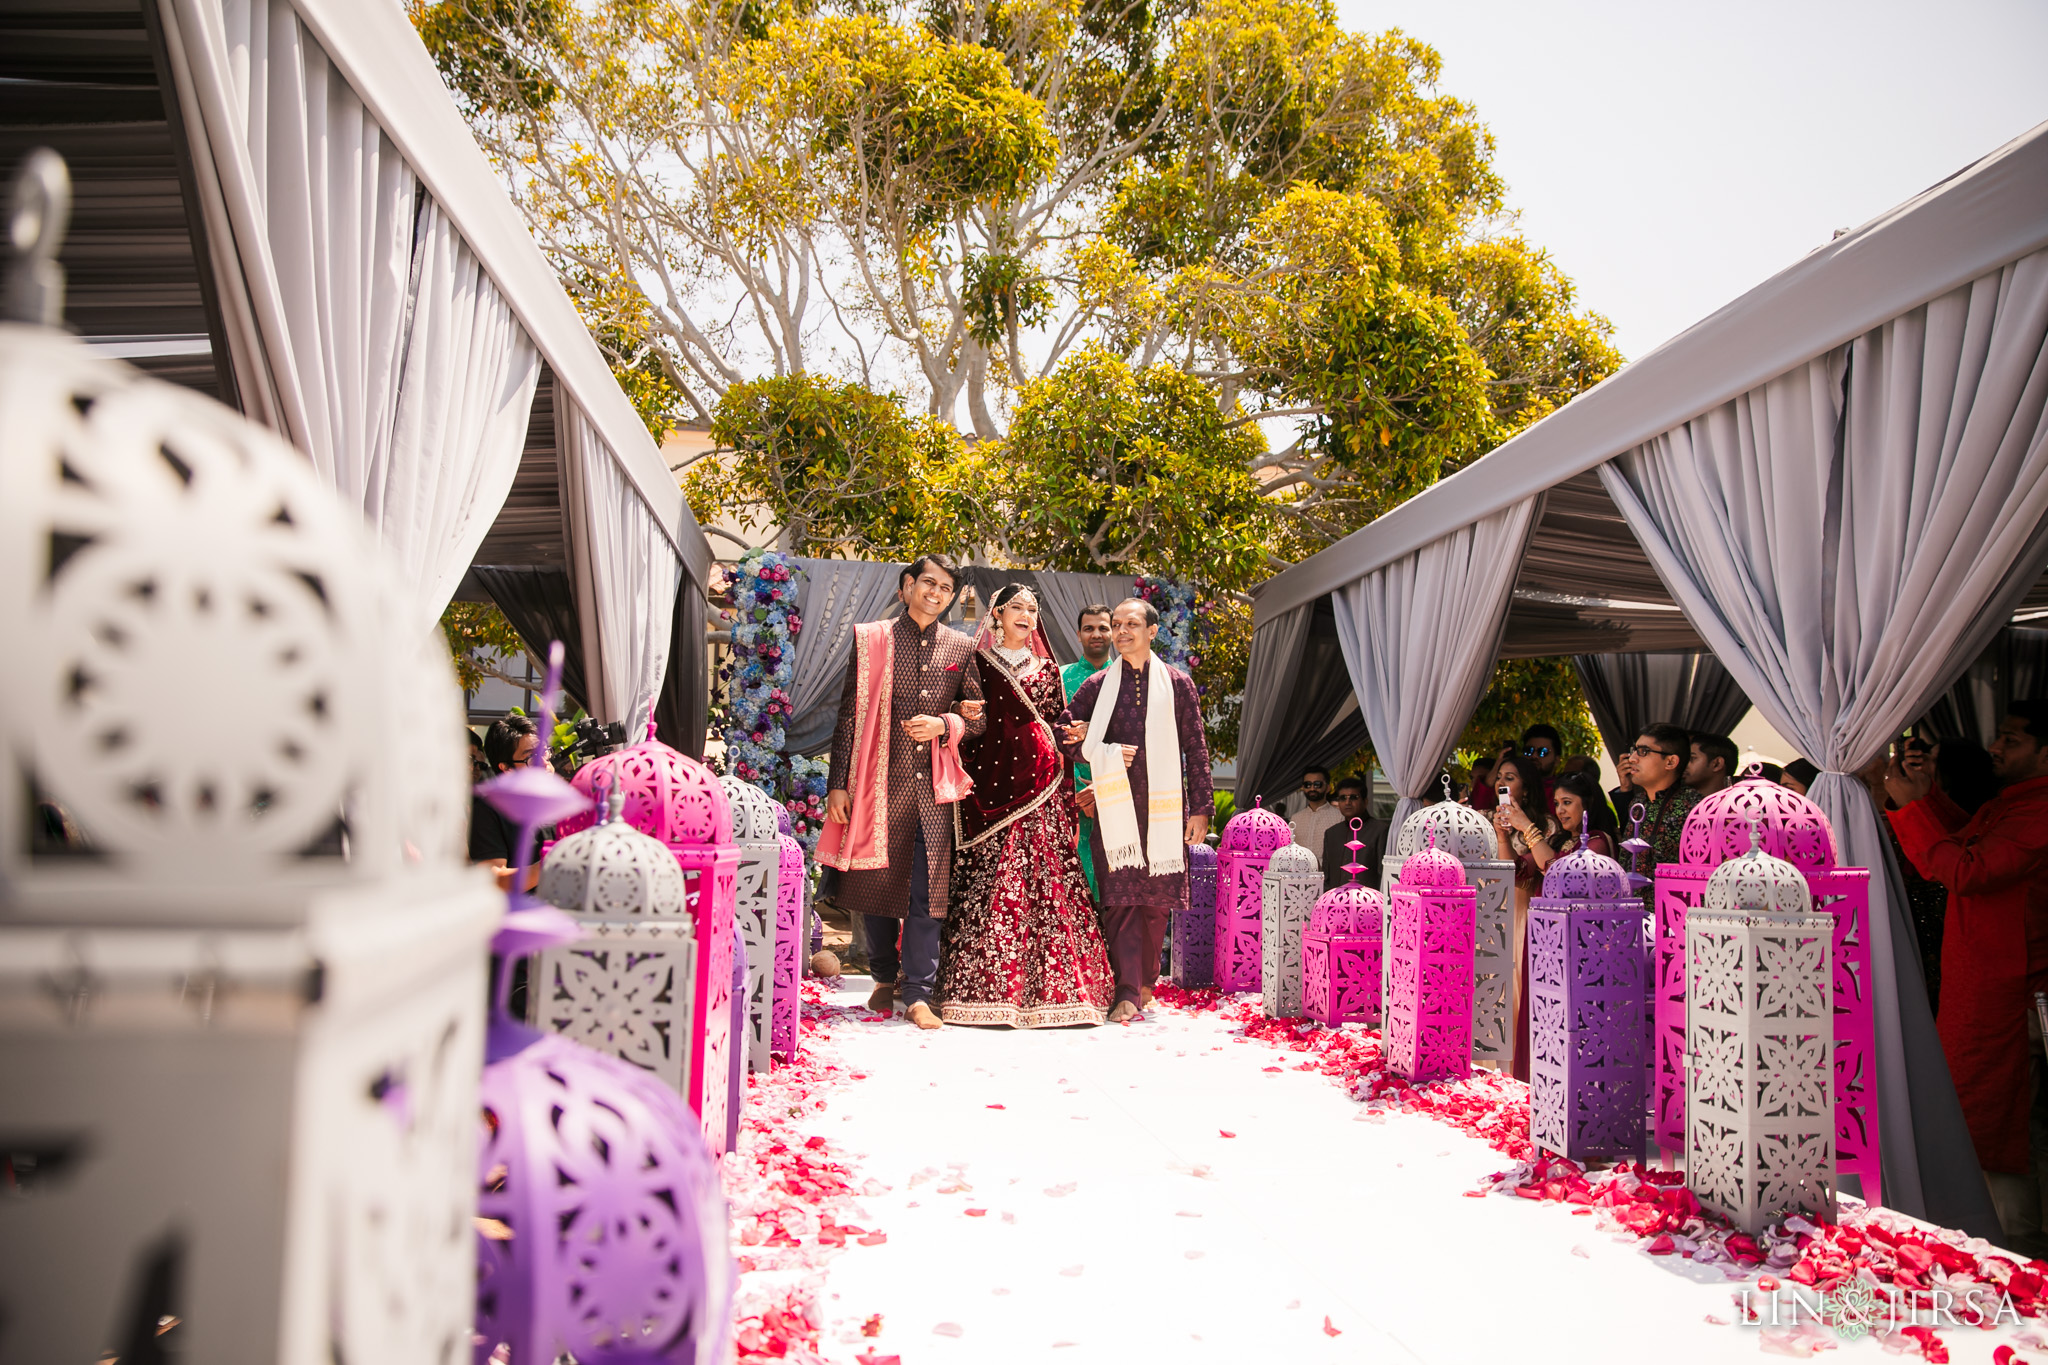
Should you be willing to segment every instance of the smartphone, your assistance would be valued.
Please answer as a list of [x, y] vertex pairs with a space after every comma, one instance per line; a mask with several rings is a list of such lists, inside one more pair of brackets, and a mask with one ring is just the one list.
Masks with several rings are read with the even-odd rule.
[[1499, 803], [1504, 806], [1512, 804], [1511, 786], [1502, 783], [1496, 789]]

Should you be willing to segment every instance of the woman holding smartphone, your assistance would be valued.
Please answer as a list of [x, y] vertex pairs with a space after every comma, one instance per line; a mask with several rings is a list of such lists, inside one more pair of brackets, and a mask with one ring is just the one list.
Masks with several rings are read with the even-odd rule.
[[1515, 863], [1514, 910], [1511, 941], [1516, 947], [1514, 985], [1517, 1019], [1517, 1036], [1512, 1074], [1526, 1080], [1529, 1073], [1526, 1016], [1527, 917], [1529, 901], [1542, 882], [1543, 871], [1561, 853], [1558, 823], [1545, 808], [1542, 781], [1532, 762], [1517, 755], [1504, 755], [1496, 765], [1494, 776], [1497, 805], [1493, 813], [1498, 859]]

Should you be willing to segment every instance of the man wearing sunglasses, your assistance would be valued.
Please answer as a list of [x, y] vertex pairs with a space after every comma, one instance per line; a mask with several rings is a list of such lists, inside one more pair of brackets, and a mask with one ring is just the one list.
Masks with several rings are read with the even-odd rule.
[[1651, 845], [1639, 869], [1648, 876], [1663, 861], [1680, 861], [1680, 838], [1686, 818], [1702, 794], [1680, 781], [1691, 754], [1690, 734], [1683, 729], [1665, 722], [1646, 726], [1629, 753], [1633, 789], [1620, 813], [1625, 827], [1631, 816], [1630, 805], [1641, 804], [1645, 809], [1640, 836]]
[[1340, 812], [1330, 801], [1330, 778], [1327, 770], [1319, 767], [1306, 769], [1301, 778], [1301, 790], [1306, 802], [1305, 808], [1290, 820], [1293, 842], [1311, 851], [1320, 861], [1323, 850], [1325, 834], [1341, 820]]
[[1554, 810], [1554, 796], [1556, 784], [1556, 771], [1562, 755], [1561, 735], [1554, 727], [1546, 723], [1538, 723], [1525, 730], [1521, 738], [1520, 755], [1537, 769], [1541, 776], [1545, 808]]

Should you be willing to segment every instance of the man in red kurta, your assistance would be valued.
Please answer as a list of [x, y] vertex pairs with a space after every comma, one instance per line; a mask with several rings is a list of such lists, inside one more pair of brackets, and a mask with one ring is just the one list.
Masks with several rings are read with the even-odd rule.
[[1889, 815], [1903, 851], [1919, 872], [1950, 891], [1942, 947], [1942, 987], [1938, 1029], [1969, 1129], [2009, 1234], [2039, 1226], [2038, 1195], [2027, 1197], [2032, 1175], [2029, 1138], [2032, 1079], [2028, 1022], [2034, 990], [2048, 989], [2048, 703], [2015, 703], [1990, 751], [2002, 791], [1971, 818], [1933, 786], [1930, 764], [1894, 759], [1886, 775], [1886, 792], [1900, 808]]

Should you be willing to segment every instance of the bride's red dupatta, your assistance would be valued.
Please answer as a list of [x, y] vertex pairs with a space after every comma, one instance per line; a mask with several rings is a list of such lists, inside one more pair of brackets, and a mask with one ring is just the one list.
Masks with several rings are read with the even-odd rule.
[[[1017, 682], [994, 654], [986, 625], [977, 643], [984, 698], [985, 731], [960, 744], [961, 759], [973, 781], [972, 791], [954, 805], [957, 847], [968, 847], [985, 840], [1066, 790], [1066, 764], [1051, 726], [1041, 718]], [[1041, 628], [1032, 641], [1042, 669], [1055, 669]]]

